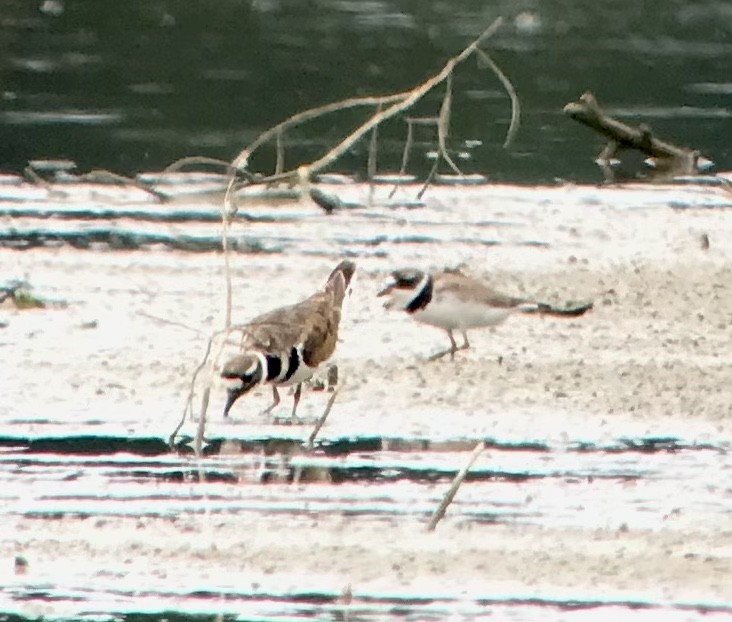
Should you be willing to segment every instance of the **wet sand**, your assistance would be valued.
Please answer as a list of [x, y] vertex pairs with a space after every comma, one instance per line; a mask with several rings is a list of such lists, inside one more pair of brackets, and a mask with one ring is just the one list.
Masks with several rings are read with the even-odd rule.
[[[527, 597], [732, 605], [732, 533], [726, 508], [732, 505], [728, 451], [732, 430], [732, 220], [728, 211], [703, 208], [671, 209], [673, 190], [654, 204], [641, 197], [617, 206], [618, 191], [568, 187], [565, 191], [520, 191], [517, 197], [496, 189], [479, 211], [468, 199], [449, 215], [438, 200], [427, 213], [409, 209], [371, 224], [374, 232], [399, 228], [412, 234], [434, 231], [438, 219], [519, 219], [520, 228], [496, 230], [505, 242], [497, 247], [464, 242], [387, 243], [357, 253], [358, 273], [346, 310], [336, 359], [343, 385], [322, 437], [369, 436], [438, 439], [497, 439], [503, 442], [540, 440], [560, 452], [569, 445], [614, 443], [617, 439], [668, 438], [725, 448], [708, 454], [703, 470], [708, 481], [688, 496], [684, 479], [668, 482], [669, 516], [654, 516], [651, 528], [606, 509], [604, 515], [578, 505], [577, 513], [589, 516], [585, 526], [522, 521], [502, 524], [475, 523], [458, 511], [449, 512], [434, 534], [425, 534], [423, 518], [333, 515], [184, 515], [178, 519], [116, 516], [94, 522], [63, 515], [49, 522], [6, 513], [1, 547], [7, 555], [20, 550], [31, 562], [31, 572], [19, 578], [3, 570], [0, 583], [53, 580], [61, 557], [80, 581], [115, 572], [137, 583], [171, 587], [195, 577], [201, 586], [265, 586], [260, 589], [339, 591], [349, 584], [355, 594], [441, 592], [457, 598], [512, 594]], [[179, 254], [162, 249], [136, 253], [60, 249], [0, 253], [4, 273], [26, 276], [42, 295], [69, 300], [68, 308], [26, 312], [2, 311], [8, 326], [0, 332], [5, 367], [4, 436], [59, 433], [56, 416], [87, 431], [93, 427], [165, 438], [179, 418], [193, 369], [202, 356], [208, 333], [222, 325], [222, 256]], [[424, 359], [447, 344], [445, 334], [384, 310], [374, 294], [391, 267], [412, 265], [424, 268], [459, 264], [507, 293], [533, 296], [556, 304], [592, 299], [596, 307], [584, 318], [564, 319], [517, 315], [496, 329], [470, 332], [472, 350], [431, 364]], [[304, 220], [298, 234], [329, 250], [316, 256], [298, 252], [233, 256], [236, 322], [274, 306], [298, 300], [323, 281], [345, 244], [323, 241], [329, 226], [362, 232], [369, 222], [354, 213]], [[239, 438], [281, 432], [256, 414], [271, 398], [266, 388], [236, 405], [233, 422], [222, 421], [223, 389], [216, 384], [210, 408], [209, 435]], [[301, 415], [312, 418], [320, 414], [329, 394], [304, 390]], [[314, 486], [276, 484], [263, 493], [298, 497]], [[602, 500], [608, 509], [638, 483], [620, 482]], [[559, 485], [560, 505], [572, 514], [573, 484]], [[429, 500], [436, 503], [446, 485], [430, 487]], [[525, 246], [532, 237], [547, 241], [547, 246]], [[282, 414], [289, 412], [291, 398], [283, 395]], [[710, 249], [701, 248], [701, 234], [709, 234]], [[287, 435], [310, 433], [287, 427]], [[478, 462], [490, 465], [490, 450]], [[457, 496], [470, 495], [468, 482]]]

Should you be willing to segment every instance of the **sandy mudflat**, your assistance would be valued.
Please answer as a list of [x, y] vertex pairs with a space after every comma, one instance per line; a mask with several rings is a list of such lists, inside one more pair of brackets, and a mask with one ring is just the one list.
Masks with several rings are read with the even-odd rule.
[[[245, 592], [252, 583], [282, 590], [315, 589], [338, 591], [348, 584], [357, 593], [443, 593], [470, 598], [485, 594], [732, 604], [732, 502], [730, 445], [732, 427], [732, 212], [704, 208], [672, 210], [673, 190], [663, 199], [632, 198], [617, 206], [618, 191], [570, 188], [504, 198], [499, 188], [483, 207], [480, 218], [516, 219], [523, 228], [501, 231], [508, 243], [495, 247], [465, 242], [383, 243], [381, 254], [355, 249], [359, 270], [347, 308], [336, 358], [344, 385], [322, 435], [328, 437], [368, 436], [542, 441], [557, 449], [581, 442], [612, 444], [621, 438], [671, 437], [718, 447], [692, 465], [684, 452], [667, 459], [673, 469], [656, 500], [643, 506], [644, 479], [602, 487], [602, 513], [575, 501], [571, 483], [551, 487], [562, 516], [587, 516], [582, 526], [563, 520], [474, 523], [456, 506], [433, 534], [424, 534], [422, 519], [317, 513], [182, 515], [178, 519], [116, 516], [96, 521], [66, 517], [48, 522], [12, 514], [12, 498], [5, 502], [0, 550], [21, 551], [33, 564], [22, 578], [3, 571], [0, 583], [57, 580], [57, 559], [80, 568], [69, 581], [101, 580], [100, 570], [163, 588], [196, 580], [201, 587], [231, 585]], [[69, 308], [27, 312], [1, 311], [9, 326], [0, 331], [5, 378], [0, 412], [7, 435], [56, 433], [54, 413], [89, 432], [91, 421], [135, 435], [168, 435], [179, 415], [190, 377], [210, 332], [221, 324], [222, 259], [214, 254], [184, 255], [161, 250], [136, 253], [61, 250], [0, 251], [3, 272], [27, 277], [42, 294], [69, 300]], [[446, 335], [384, 310], [374, 294], [390, 269], [399, 266], [434, 267], [459, 264], [508, 293], [530, 295], [555, 303], [594, 299], [596, 308], [585, 317], [570, 320], [517, 315], [495, 330], [471, 332], [472, 349], [455, 359], [426, 364], [425, 357], [446, 345]], [[235, 256], [235, 320], [242, 321], [275, 305], [296, 301], [322, 282], [345, 245], [323, 242], [331, 251], [319, 257], [298, 253]], [[267, 389], [236, 405], [233, 425], [220, 420], [224, 392], [218, 387], [212, 398], [209, 435], [243, 437], [278, 431], [256, 416], [271, 396]], [[333, 228], [433, 231], [417, 209], [377, 222], [348, 214], [332, 218]], [[321, 241], [330, 224], [324, 216], [300, 223], [299, 235]], [[317, 416], [328, 394], [304, 392], [302, 415]], [[268, 486], [263, 494], [299, 496], [318, 486]], [[470, 221], [477, 209], [468, 200], [449, 218]], [[429, 503], [436, 502], [445, 486], [426, 488]], [[200, 333], [153, 319], [150, 315], [198, 328]], [[547, 247], [516, 244], [533, 238], [549, 241]], [[438, 201], [429, 214], [439, 221], [445, 207]], [[709, 233], [711, 248], [701, 249], [700, 234]], [[546, 485], [539, 481], [528, 496], [540, 495]], [[484, 465], [495, 459], [488, 451], [479, 460]], [[240, 495], [260, 494], [247, 485]], [[511, 200], [523, 206], [514, 214]]]

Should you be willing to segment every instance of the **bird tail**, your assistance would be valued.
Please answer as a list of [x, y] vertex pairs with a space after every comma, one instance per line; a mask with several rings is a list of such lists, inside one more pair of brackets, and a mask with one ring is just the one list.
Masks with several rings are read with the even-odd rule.
[[562, 307], [558, 307], [547, 303], [539, 302], [535, 303], [532, 307], [522, 308], [523, 313], [536, 313], [544, 315], [548, 315], [564, 317], [576, 317], [584, 315], [588, 311], [592, 309], [594, 303], [591, 301], [570, 306]]
[[349, 260], [343, 260], [335, 267], [329, 276], [325, 286], [326, 291], [332, 292], [335, 305], [341, 305], [356, 269], [355, 263]]

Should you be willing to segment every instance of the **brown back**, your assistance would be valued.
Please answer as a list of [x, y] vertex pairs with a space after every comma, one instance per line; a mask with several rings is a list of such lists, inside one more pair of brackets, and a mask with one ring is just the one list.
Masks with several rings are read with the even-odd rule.
[[247, 324], [245, 337], [241, 346], [245, 349], [256, 349], [276, 354], [283, 358], [288, 357], [292, 347], [303, 343], [303, 361], [310, 366], [314, 367], [325, 361], [332, 355], [337, 343], [342, 302], [355, 270], [355, 264], [347, 260], [340, 263], [331, 273], [323, 289], [300, 302], [289, 306], [281, 307], [255, 317]]
[[525, 299], [506, 295], [497, 291], [480, 281], [465, 275], [458, 271], [445, 271], [434, 275], [434, 294], [436, 298], [448, 293], [462, 300], [480, 302], [497, 308], [514, 308], [521, 304], [531, 302]]

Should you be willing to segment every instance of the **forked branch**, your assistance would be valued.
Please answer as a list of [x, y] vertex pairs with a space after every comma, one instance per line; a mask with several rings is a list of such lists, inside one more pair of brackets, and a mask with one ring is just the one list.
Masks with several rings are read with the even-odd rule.
[[[307, 180], [330, 165], [347, 152], [360, 140], [382, 123], [408, 110], [439, 84], [447, 82], [445, 94], [438, 118], [438, 138], [441, 157], [460, 175], [459, 170], [448, 154], [446, 145], [452, 101], [452, 76], [455, 68], [472, 55], [478, 53], [484, 61], [496, 74], [501, 82], [507, 89], [513, 103], [512, 123], [505, 145], [510, 142], [517, 126], [519, 110], [515, 93], [509, 81], [496, 65], [479, 46], [497, 31], [503, 20], [499, 17], [470, 44], [457, 55], [447, 61], [439, 72], [413, 89], [389, 95], [348, 99], [328, 104], [298, 113], [264, 132], [252, 143], [238, 154], [231, 164], [231, 175], [246, 174], [251, 157], [261, 146], [273, 140], [280, 141], [284, 132], [321, 116], [356, 107], [376, 107], [376, 111], [362, 124], [318, 159], [290, 170], [283, 170], [279, 165], [273, 174], [254, 177], [250, 172], [246, 183], [268, 184], [278, 182], [296, 183]], [[281, 143], [278, 143], [278, 163], [282, 163], [280, 157]]]

